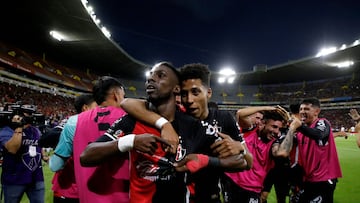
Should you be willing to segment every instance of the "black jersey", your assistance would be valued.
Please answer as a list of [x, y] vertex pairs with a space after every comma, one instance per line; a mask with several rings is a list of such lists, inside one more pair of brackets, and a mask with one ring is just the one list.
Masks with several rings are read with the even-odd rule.
[[[192, 176], [192, 180], [195, 184], [195, 192], [194, 201], [203, 203], [204, 202], [208, 203], [215, 202], [220, 202], [220, 196], [219, 196], [221, 188], [219, 186], [219, 182], [221, 177], [225, 175], [223, 170], [214, 168], [204, 168]], [[244, 141], [240, 133], [237, 123], [232, 115], [228, 111], [216, 110], [211, 110], [210, 108], [208, 116], [203, 122], [216, 126], [218, 132], [221, 132], [230, 136], [235, 140], [240, 141]], [[213, 154], [212, 150], [209, 148], [205, 148], [206, 146], [203, 147], [201, 153], [207, 154], [213, 156], [218, 156], [217, 154]]]
[[[159, 145], [154, 156], [145, 155], [134, 150], [131, 151], [131, 161], [130, 196], [131, 202], [165, 202], [169, 201], [168, 197], [171, 195], [172, 202], [177, 202], [181, 203], [188, 200], [185, 174], [176, 172], [171, 164], [172, 163], [180, 160], [190, 153], [204, 153], [210, 151], [210, 145], [220, 138], [216, 133], [216, 128], [205, 122], [201, 122], [179, 111], [177, 111], [172, 125], [179, 136], [180, 143], [176, 155], [166, 154]], [[110, 129], [101, 137], [96, 141], [106, 141], [118, 139], [117, 137], [132, 133], [135, 134], [150, 133], [160, 137], [160, 132], [156, 129], [139, 122], [129, 115], [127, 115], [114, 122]]]

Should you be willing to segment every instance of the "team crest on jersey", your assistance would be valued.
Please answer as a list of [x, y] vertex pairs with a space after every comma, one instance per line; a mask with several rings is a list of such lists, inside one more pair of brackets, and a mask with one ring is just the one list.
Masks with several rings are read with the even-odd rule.
[[181, 144], [179, 144], [177, 148], [176, 154], [175, 161], [179, 161], [183, 159], [186, 155], [186, 149], [183, 148]]

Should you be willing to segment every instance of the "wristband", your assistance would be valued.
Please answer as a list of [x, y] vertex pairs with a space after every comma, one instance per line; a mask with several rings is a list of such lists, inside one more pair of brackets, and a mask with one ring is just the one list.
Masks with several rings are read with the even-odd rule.
[[208, 166], [209, 162], [209, 156], [201, 154], [196, 154], [197, 160], [191, 160], [186, 163], [186, 167], [188, 168], [191, 173], [194, 173], [203, 168], [207, 166]]
[[159, 129], [160, 131], [162, 129], [163, 125], [167, 123], [169, 121], [163, 117], [159, 118], [155, 123], [155, 127]]
[[126, 152], [132, 149], [134, 144], [134, 142], [135, 134], [129, 134], [119, 138], [118, 141], [118, 148], [120, 152]]
[[208, 166], [216, 168], [220, 166], [220, 159], [216, 157], [209, 157], [209, 161]]

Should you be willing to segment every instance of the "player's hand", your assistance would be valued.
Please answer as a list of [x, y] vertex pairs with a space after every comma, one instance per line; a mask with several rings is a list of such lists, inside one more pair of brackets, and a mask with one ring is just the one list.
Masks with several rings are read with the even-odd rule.
[[302, 121], [298, 118], [296, 116], [292, 116], [290, 120], [289, 120], [290, 122], [289, 129], [292, 129], [294, 131], [302, 125]]
[[282, 116], [285, 121], [289, 121], [290, 120], [290, 116], [289, 112], [284, 109], [284, 108], [279, 105], [277, 105], [276, 108], [276, 112], [277, 112]]
[[158, 147], [158, 143], [162, 144], [163, 145], [170, 146], [170, 144], [164, 139], [160, 137], [150, 134], [143, 134], [139, 135], [136, 135], [134, 139], [134, 142], [133, 149], [135, 149], [141, 152], [147, 153], [151, 155], [155, 153], [155, 152]]
[[164, 125], [161, 130], [161, 138], [162, 138], [167, 141], [168, 144], [169, 142], [169, 145], [163, 145], [163, 148], [165, 152], [169, 152], [173, 154], [177, 153], [176, 152], [177, 147], [179, 143], [179, 137], [175, 130], [173, 128], [170, 122], [169, 122], [165, 124]]
[[351, 109], [349, 113], [347, 114], [355, 121], [359, 121], [360, 120], [360, 116], [357, 110], [355, 109]]
[[214, 154], [218, 154], [218, 158], [223, 158], [228, 157], [234, 155], [240, 154], [241, 151], [244, 151], [244, 147], [241, 143], [241, 142], [233, 140], [230, 136], [223, 133], [218, 132], [218, 134], [222, 139], [217, 141], [210, 146], [213, 151]]

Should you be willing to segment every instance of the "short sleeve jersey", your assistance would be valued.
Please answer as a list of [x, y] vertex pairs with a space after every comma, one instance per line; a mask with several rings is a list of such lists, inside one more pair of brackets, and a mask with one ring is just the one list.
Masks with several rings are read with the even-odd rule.
[[[185, 173], [176, 173], [171, 163], [180, 160], [190, 153], [194, 153], [209, 147], [218, 138], [216, 134], [216, 129], [212, 126], [204, 122], [201, 122], [181, 112], [177, 111], [172, 125], [180, 137], [180, 142], [176, 155], [166, 154], [159, 144], [154, 156], [151, 156], [132, 150], [130, 157], [131, 168], [130, 189], [130, 201], [135, 203], [160, 202], [169, 202], [168, 196], [171, 195], [171, 202], [176, 202], [183, 203], [189, 200], [189, 192], [186, 186], [186, 177]], [[137, 121], [132, 117], [127, 115], [116, 121], [108, 131], [96, 141], [105, 141], [114, 140], [121, 136], [132, 133], [137, 134], [150, 133], [160, 137], [160, 132], [156, 129]]]

